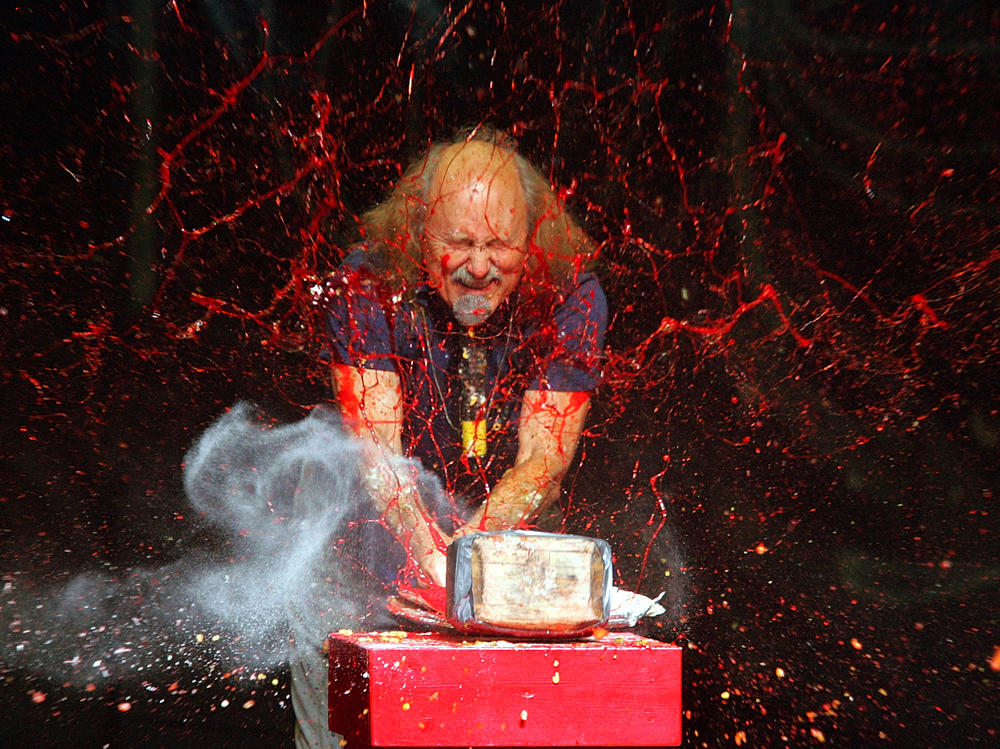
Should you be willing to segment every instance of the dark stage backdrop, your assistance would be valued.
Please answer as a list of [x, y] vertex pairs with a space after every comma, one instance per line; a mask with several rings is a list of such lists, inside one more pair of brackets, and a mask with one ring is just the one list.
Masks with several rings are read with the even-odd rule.
[[[183, 482], [185, 453], [214, 421], [239, 401], [256, 404], [261, 425], [291, 426], [330, 397], [309, 289], [336, 265], [357, 230], [357, 215], [375, 203], [418, 151], [461, 126], [489, 122], [516, 134], [525, 153], [558, 185], [601, 249], [600, 270], [612, 310], [604, 380], [566, 494], [568, 529], [609, 539], [621, 585], [652, 595], [667, 591], [668, 614], [641, 631], [684, 646], [685, 746], [995, 745], [999, 739], [998, 344], [1000, 265], [998, 218], [1000, 15], [992, 2], [794, 2], [790, 0], [638, 2], [279, 2], [197, 0], [97, 2], [30, 3], [4, 13], [0, 184], [2, 453], [2, 728], [5, 746], [272, 746], [289, 743], [292, 724], [279, 621], [251, 631], [258, 527], [223, 522], [191, 503]], [[223, 580], [240, 580], [239, 617], [198, 607], [185, 596], [201, 566]]]

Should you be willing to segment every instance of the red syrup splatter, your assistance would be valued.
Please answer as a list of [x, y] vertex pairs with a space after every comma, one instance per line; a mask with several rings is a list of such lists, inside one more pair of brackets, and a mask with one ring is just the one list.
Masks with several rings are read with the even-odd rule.
[[[987, 678], [996, 671], [996, 487], [998, 274], [995, 115], [996, 23], [976, 3], [844, 4], [804, 10], [777, 4], [459, 4], [430, 17], [418, 2], [387, 11], [361, 2], [343, 12], [310, 6], [214, 21], [203, 4], [175, 0], [143, 17], [105, 15], [91, 3], [65, 11], [17, 11], [5, 38], [17, 58], [7, 92], [22, 114], [8, 125], [1, 221], [6, 276], [0, 310], [8, 407], [2, 434], [10, 481], [2, 501], [11, 530], [27, 542], [4, 554], [9, 568], [58, 571], [62, 560], [124, 567], [168, 560], [188, 531], [223, 546], [184, 508], [177, 477], [182, 453], [217, 415], [239, 399], [261, 400], [275, 420], [294, 420], [331, 397], [314, 292], [355, 240], [358, 215], [379, 201], [415, 154], [461, 125], [490, 121], [510, 131], [561, 192], [599, 247], [598, 272], [612, 305], [608, 349], [575, 465], [564, 482], [565, 529], [606, 537], [615, 549], [618, 583], [675, 601], [668, 617], [649, 626], [655, 636], [686, 639], [686, 744], [902, 743], [957, 745], [996, 737]], [[78, 694], [65, 699], [46, 682], [20, 691], [49, 697], [18, 723], [61, 734]], [[162, 710], [189, 722], [211, 711], [185, 684]], [[147, 688], [104, 694], [87, 699], [138, 706]], [[106, 724], [90, 713], [73, 726]], [[10, 627], [24, 645], [30, 625]], [[261, 728], [248, 710], [243, 727]]]

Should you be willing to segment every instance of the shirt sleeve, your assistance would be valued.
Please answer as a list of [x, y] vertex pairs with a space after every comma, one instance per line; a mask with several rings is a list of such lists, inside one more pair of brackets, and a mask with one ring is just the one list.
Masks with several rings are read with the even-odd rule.
[[533, 389], [543, 389], [557, 391], [592, 391], [600, 383], [602, 358], [608, 313], [606, 297], [596, 277], [589, 274], [583, 277], [554, 311], [555, 333], [554, 349], [546, 358], [539, 375], [529, 386]]
[[327, 281], [325, 292], [325, 315], [329, 356], [332, 362], [361, 368], [388, 371], [397, 371], [393, 358], [392, 335], [383, 305], [381, 290], [378, 283], [364, 269], [346, 261], [341, 270]]

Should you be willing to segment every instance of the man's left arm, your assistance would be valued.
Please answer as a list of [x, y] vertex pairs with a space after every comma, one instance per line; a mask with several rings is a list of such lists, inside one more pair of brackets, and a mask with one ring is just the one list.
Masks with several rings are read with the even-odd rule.
[[488, 531], [522, 527], [527, 525], [558, 498], [561, 484], [573, 458], [583, 430], [589, 408], [590, 392], [527, 390], [524, 395], [518, 429], [518, 451], [514, 467], [506, 472], [468, 523], [457, 532], [456, 536], [478, 531]]
[[591, 394], [601, 378], [599, 369], [607, 318], [607, 303], [596, 277], [589, 274], [581, 279], [553, 313], [557, 336], [535, 386], [525, 390], [518, 425], [518, 450], [514, 466], [499, 480], [483, 504], [457, 535], [477, 531], [524, 527], [558, 499], [561, 483], [574, 457], [586, 420]]

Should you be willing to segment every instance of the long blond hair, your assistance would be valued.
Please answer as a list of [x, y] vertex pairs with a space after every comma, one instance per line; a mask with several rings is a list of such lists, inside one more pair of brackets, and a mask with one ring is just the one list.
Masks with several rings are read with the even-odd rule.
[[488, 143], [511, 154], [525, 195], [530, 231], [523, 287], [530, 291], [560, 286], [588, 267], [596, 255], [596, 246], [567, 211], [564, 202], [541, 173], [516, 151], [516, 143], [512, 137], [491, 127], [479, 127], [459, 134], [452, 141], [436, 143], [408, 167], [385, 201], [361, 216], [361, 227], [366, 248], [379, 256], [378, 266], [383, 269], [389, 283], [396, 288], [411, 288], [420, 280], [424, 221], [433, 177], [445, 149], [458, 143], [479, 141]]

